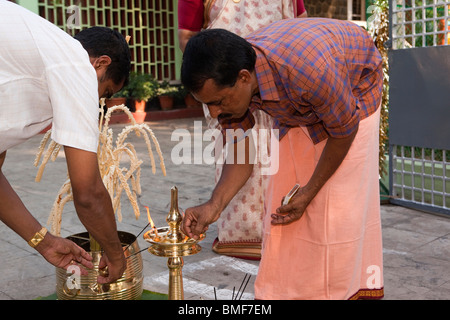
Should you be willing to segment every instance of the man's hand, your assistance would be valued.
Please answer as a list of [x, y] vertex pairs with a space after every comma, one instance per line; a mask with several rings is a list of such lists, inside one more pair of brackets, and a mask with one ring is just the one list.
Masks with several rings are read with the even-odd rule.
[[300, 188], [294, 196], [293, 196], [288, 204], [279, 206], [275, 213], [271, 215], [272, 220], [271, 221], [271, 225], [282, 225], [289, 224], [301, 218], [306, 208], [312, 199], [314, 195], [310, 193], [304, 188]]
[[[35, 249], [50, 263], [56, 267], [67, 269], [71, 265], [77, 263], [88, 269], [93, 269], [92, 257], [87, 252], [70, 240], [63, 238], [54, 236], [49, 233], [47, 233], [43, 241], [37, 245]], [[81, 267], [80, 270], [82, 275], [87, 275], [88, 271]]]
[[105, 284], [110, 283], [115, 281], [121, 277], [126, 268], [126, 260], [124, 255], [118, 256], [115, 260], [109, 259], [107, 255], [103, 254], [102, 258], [100, 259], [99, 266], [99, 275], [97, 278], [97, 282], [100, 284]]
[[184, 233], [189, 237], [194, 239], [198, 239], [200, 235], [206, 232], [209, 225], [216, 221], [220, 217], [220, 212], [217, 207], [210, 202], [204, 203], [206, 204], [186, 209], [185, 213], [181, 228]]
[[320, 158], [311, 178], [303, 188], [300, 188], [288, 204], [277, 208], [276, 213], [271, 215], [272, 220], [271, 225], [281, 225], [291, 223], [301, 218], [306, 208], [322, 187], [330, 178], [339, 167], [346, 156], [350, 148], [357, 133], [357, 129], [355, 131], [345, 138], [335, 138], [329, 137], [320, 157]]

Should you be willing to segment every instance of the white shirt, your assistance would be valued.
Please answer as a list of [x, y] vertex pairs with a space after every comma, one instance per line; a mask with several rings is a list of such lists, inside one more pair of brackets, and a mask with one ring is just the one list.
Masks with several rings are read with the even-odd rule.
[[86, 51], [78, 41], [48, 21], [20, 6], [5, 0], [0, 0], [0, 153], [18, 144], [39, 133], [52, 123], [52, 139], [59, 144], [93, 152], [97, 152], [99, 130], [98, 125], [99, 104], [97, 76]]

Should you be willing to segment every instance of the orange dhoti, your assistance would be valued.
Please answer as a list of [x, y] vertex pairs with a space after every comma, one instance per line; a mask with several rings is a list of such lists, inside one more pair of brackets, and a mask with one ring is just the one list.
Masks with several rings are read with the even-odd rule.
[[379, 298], [383, 297], [383, 279], [382, 246], [380, 211], [378, 158], [379, 146], [379, 108], [376, 113], [360, 121], [358, 132], [346, 157], [340, 166], [309, 205], [300, 219], [288, 225], [272, 226], [270, 216], [281, 204], [281, 200], [295, 184], [305, 185], [309, 180], [318, 162], [326, 141], [314, 145], [305, 127], [291, 128], [281, 140], [279, 147], [279, 171], [270, 177], [266, 197], [266, 207], [264, 223], [262, 258], [255, 285], [255, 299], [334, 299]]

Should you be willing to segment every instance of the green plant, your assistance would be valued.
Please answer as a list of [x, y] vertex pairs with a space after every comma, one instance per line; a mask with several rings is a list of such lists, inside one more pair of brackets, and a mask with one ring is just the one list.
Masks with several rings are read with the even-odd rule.
[[158, 83], [154, 77], [148, 74], [133, 72], [131, 72], [128, 85], [121, 90], [125, 92], [129, 98], [132, 98], [139, 101], [147, 101], [156, 96], [156, 91], [158, 87]]
[[170, 83], [166, 81], [164, 81], [158, 86], [157, 90], [157, 94], [158, 96], [163, 95], [170, 96], [174, 97], [179, 95], [179, 87], [177, 86], [170, 85]]
[[190, 93], [183, 85], [180, 85], [179, 89], [179, 93], [181, 97], [183, 97]]
[[388, 51], [384, 44], [389, 40], [389, 0], [375, 0], [368, 10], [371, 9], [371, 15], [368, 19], [369, 31], [373, 36], [375, 44], [381, 55], [383, 63], [383, 87], [380, 114], [379, 147], [379, 172], [381, 178], [388, 174], [386, 163], [388, 161], [386, 157], [388, 152], [389, 140], [389, 120], [389, 70]]
[[111, 98], [128, 98], [129, 96], [129, 89], [128, 91], [127, 87], [123, 87], [122, 89], [111, 96]]

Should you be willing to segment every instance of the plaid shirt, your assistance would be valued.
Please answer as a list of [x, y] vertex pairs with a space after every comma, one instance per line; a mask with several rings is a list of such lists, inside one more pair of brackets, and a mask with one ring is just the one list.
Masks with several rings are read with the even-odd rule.
[[[249, 109], [259, 108], [271, 115], [274, 121], [274, 128], [279, 130], [279, 140], [283, 137], [291, 127], [306, 126], [313, 142], [317, 143], [329, 137], [346, 137], [356, 130], [360, 120], [367, 117], [377, 110], [381, 100], [382, 88], [382, 62], [380, 54], [374, 45], [373, 40], [367, 32], [352, 22], [320, 18], [282, 20], [259, 30], [246, 38], [254, 47], [257, 57], [255, 69], [259, 87], [259, 94], [253, 97]], [[241, 129], [245, 131], [253, 127], [254, 119], [250, 111], [247, 116], [238, 120], [220, 121], [224, 129]]]

